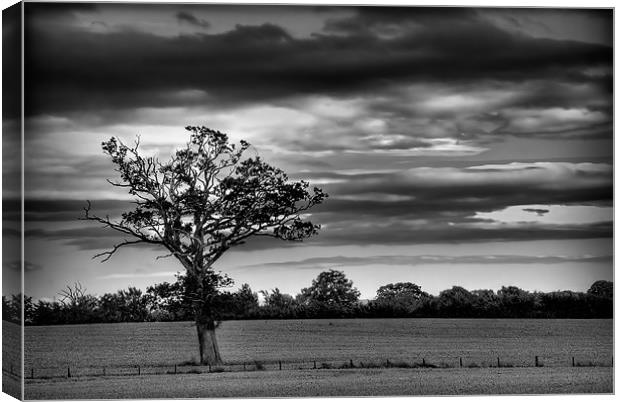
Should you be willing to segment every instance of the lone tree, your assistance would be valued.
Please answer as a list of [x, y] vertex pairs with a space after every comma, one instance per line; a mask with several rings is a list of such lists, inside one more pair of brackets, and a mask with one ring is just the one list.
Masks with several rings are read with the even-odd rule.
[[92, 214], [90, 201], [85, 209], [85, 219], [98, 222], [128, 237], [108, 250], [96, 255], [106, 261], [122, 247], [140, 244], [158, 245], [167, 250], [166, 257], [174, 256], [186, 270], [184, 285], [190, 298], [198, 336], [201, 364], [218, 364], [222, 362], [215, 336], [217, 312], [215, 303], [219, 289], [232, 283], [229, 277], [214, 269], [214, 264], [229, 248], [242, 244], [249, 238], [255, 236], [267, 236], [289, 241], [298, 241], [318, 233], [320, 226], [304, 219], [303, 213], [324, 200], [328, 196], [319, 188], [309, 189], [309, 183], [302, 181], [290, 181], [283, 171], [266, 163], [257, 156], [247, 158], [248, 142], [242, 141], [238, 145], [230, 143], [227, 134], [204, 127], [187, 126], [191, 141], [174, 153], [169, 161], [162, 163], [155, 157], [145, 157], [138, 152], [139, 140], [131, 147], [114, 138], [102, 143], [103, 152], [111, 158], [121, 181], [107, 181], [113, 186], [126, 188], [134, 198], [135, 208], [122, 214], [118, 221]]

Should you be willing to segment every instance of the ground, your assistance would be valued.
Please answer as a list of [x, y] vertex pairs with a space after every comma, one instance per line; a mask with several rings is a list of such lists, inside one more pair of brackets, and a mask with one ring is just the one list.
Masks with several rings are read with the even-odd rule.
[[534, 394], [613, 393], [612, 367], [542, 368], [499, 368], [427, 369], [350, 369], [328, 370], [270, 371], [200, 374], [134, 376], [130, 377], [85, 378], [78, 380], [27, 380], [26, 399], [169, 398], [264, 397], [358, 396], [421, 395]]

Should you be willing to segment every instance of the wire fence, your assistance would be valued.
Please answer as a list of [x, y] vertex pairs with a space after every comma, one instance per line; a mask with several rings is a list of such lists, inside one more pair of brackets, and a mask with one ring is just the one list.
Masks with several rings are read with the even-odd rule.
[[[528, 358], [520, 356], [485, 356], [477, 358], [457, 356], [421, 357], [414, 359], [397, 359], [387, 358], [380, 360], [363, 360], [352, 358], [345, 360], [336, 360], [322, 359], [298, 361], [282, 360], [235, 362], [218, 365], [201, 365], [193, 363], [174, 364], [114, 365], [75, 365], [38, 367], [36, 366], [26, 367], [23, 374], [26, 380], [62, 378], [120, 376], [199, 374], [234, 372], [302, 370], [335, 370], [358, 369], [448, 369], [452, 368], [465, 369], [481, 368], [542, 367], [613, 367], [613, 357], [552, 355], [535, 355]], [[5, 364], [2, 369], [4, 374], [19, 378], [19, 366]]]

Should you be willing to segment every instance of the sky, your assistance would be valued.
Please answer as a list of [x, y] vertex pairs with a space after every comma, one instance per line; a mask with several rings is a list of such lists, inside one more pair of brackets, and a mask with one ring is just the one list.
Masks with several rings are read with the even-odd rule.
[[[247, 282], [255, 291], [275, 289], [295, 295], [323, 270], [341, 269], [367, 299], [374, 297], [378, 287], [393, 282], [414, 282], [433, 295], [456, 284], [472, 290], [514, 285], [531, 291], [586, 290], [595, 280], [613, 280], [613, 199], [612, 10], [562, 9], [283, 6], [25, 3], [25, 267], [26, 295], [52, 299], [66, 286], [79, 281], [89, 292], [100, 295], [130, 286], [142, 287], [169, 280], [183, 267], [173, 259], [157, 259], [164, 251], [146, 247], [124, 248], [105, 263], [91, 259], [123, 238], [79, 217], [88, 199], [99, 215], [117, 216], [131, 205], [129, 195], [105, 182], [116, 177], [111, 163], [102, 152], [100, 143], [115, 135], [130, 143], [139, 135], [143, 152], [165, 160], [189, 138], [183, 126], [202, 125], [228, 133], [233, 141], [248, 140], [252, 152], [286, 171], [292, 180], [304, 179], [328, 192], [330, 198], [311, 211], [310, 220], [323, 226], [319, 235], [301, 243], [257, 240], [229, 251], [214, 266], [236, 280], [232, 290]], [[18, 246], [18, 192], [6, 187], [2, 194], [5, 206], [4, 251]], [[19, 264], [5, 251], [3, 293], [14, 293], [12, 278], [19, 276]], [[18, 132], [19, 109], [4, 111], [3, 132]], [[3, 181], [10, 185], [14, 159], [4, 156]], [[4, 136], [5, 150], [13, 139]]]

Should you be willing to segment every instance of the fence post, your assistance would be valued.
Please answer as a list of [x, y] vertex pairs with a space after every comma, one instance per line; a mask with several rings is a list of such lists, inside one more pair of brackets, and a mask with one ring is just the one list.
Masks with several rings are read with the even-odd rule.
[[316, 361], [314, 361], [314, 364], [313, 369], [316, 369], [317, 368], [316, 363]]
[[426, 364], [425, 360], [423, 357], [422, 362], [422, 364], [425, 368]]
[[538, 356], [535, 356], [535, 367], [539, 367], [539, 365]]
[[71, 376], [70, 366], [68, 366], [67, 369], [67, 377], [70, 378]]
[[497, 360], [497, 366], [498, 368], [501, 367], [500, 362], [500, 358], [498, 355]]
[[34, 368], [31, 368], [31, 379], [34, 379]]
[[107, 368], [103, 367], [103, 376], [106, 376], [106, 369]]
[[283, 362], [279, 361], [279, 370], [282, 370], [282, 363]]
[[243, 366], [243, 370], [246, 371], [246, 364], [244, 361]]
[[177, 374], [177, 366], [175, 363], [174, 368], [174, 374]]
[[350, 367], [353, 368], [354, 366], [352, 359], [350, 359]]
[[139, 365], [137, 366], [138, 370], [138, 376], [141, 375], [141, 369]]
[[389, 359], [386, 359], [386, 367], [390, 367], [390, 363]]
[[462, 369], [463, 365], [463, 362], [461, 357], [459, 357], [459, 365]]
[[211, 373], [211, 364], [208, 364], [208, 372]]
[[572, 367], [575, 367], [575, 359], [573, 355], [572, 360]]

